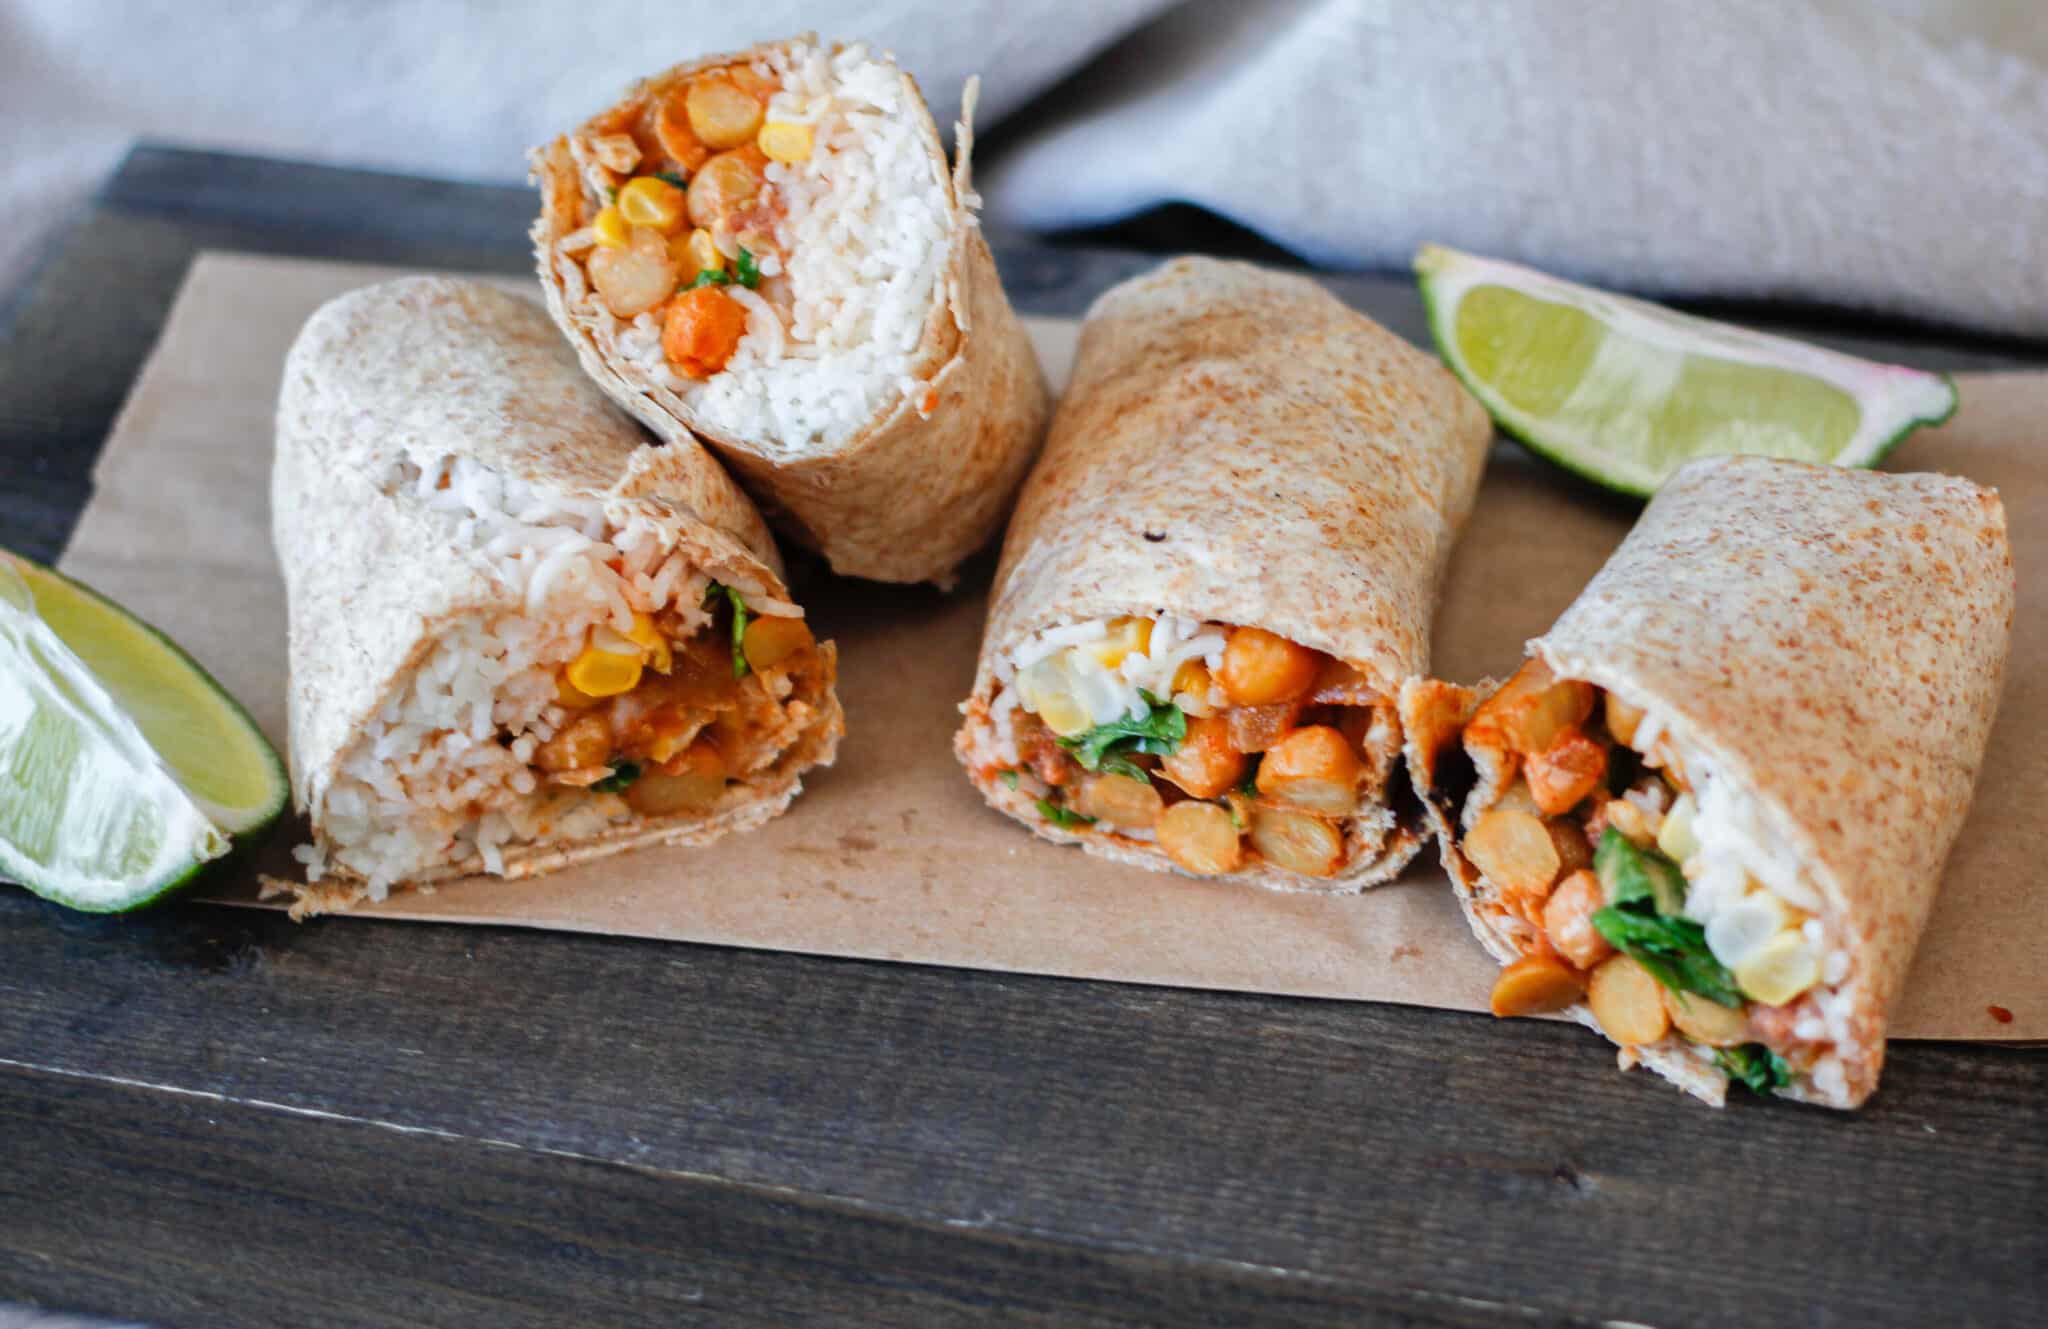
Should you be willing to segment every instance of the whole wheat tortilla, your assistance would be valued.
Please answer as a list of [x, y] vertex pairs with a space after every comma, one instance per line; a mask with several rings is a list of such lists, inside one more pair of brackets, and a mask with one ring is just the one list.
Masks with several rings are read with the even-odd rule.
[[[1485, 411], [1435, 359], [1347, 307], [1308, 279], [1235, 262], [1182, 257], [1108, 291], [1091, 308], [1046, 450], [1025, 485], [1005, 542], [973, 688], [955, 747], [965, 765], [987, 727], [996, 666], [1036, 631], [1061, 623], [1152, 612], [1263, 628], [1351, 663], [1390, 702], [1408, 679], [1427, 670], [1431, 616], [1452, 542], [1471, 509], [1492, 432]], [[1326, 881], [1252, 863], [1231, 878], [1283, 889], [1354, 891], [1394, 876], [1426, 837], [1419, 814], [1404, 808], [1377, 851]], [[1043, 820], [1029, 794], [976, 778], [987, 801], [1053, 841], [1078, 843], [1101, 857], [1162, 870], [1173, 866], [1156, 846], [1095, 830], [1067, 831]]]
[[[2003, 508], [1996, 492], [1960, 478], [1853, 471], [1748, 456], [1693, 462], [1664, 485], [1621, 547], [1548, 633], [1528, 647], [1561, 677], [1589, 682], [1664, 718], [1663, 736], [1683, 761], [1701, 760], [1748, 797], [1772, 839], [1795, 855], [1828, 906], [1821, 921], [1851, 959], [1844, 1091], [1830, 1094], [1800, 1086], [1790, 1095], [1841, 1109], [1859, 1106], [1878, 1085], [1888, 1011], [1897, 997], [1970, 800], [2002, 686], [2016, 592]], [[1469, 922], [1487, 950], [1505, 963], [1521, 955], [1474, 903], [1484, 878], [1456, 848], [1457, 834], [1500, 797], [1514, 772], [1482, 769], [1459, 817], [1447, 757], [1479, 693], [1442, 684], [1415, 684], [1402, 698], [1414, 781], [1429, 793], [1445, 839], [1445, 859]], [[1704, 1058], [1662, 1043], [1640, 1050], [1641, 1059], [1692, 1093], [1718, 1105], [1728, 1077]], [[1598, 1029], [1582, 1005], [1571, 1014]]]
[[[728, 462], [784, 535], [824, 556], [838, 573], [883, 581], [952, 583], [958, 563], [994, 538], [1043, 436], [1051, 399], [1033, 347], [1006, 296], [973, 210], [970, 167], [976, 83], [969, 82], [956, 132], [956, 160], [949, 174], [938, 132], [909, 74], [900, 75], [918, 109], [934, 176], [946, 185], [951, 244], [947, 270], [914, 353], [910, 375], [930, 385], [923, 401], [900, 395], [842, 443], [797, 455], [701, 422], [682, 396], [655, 382], [618, 353], [616, 321], [571, 308], [570, 289], [581, 289], [580, 265], [557, 247], [579, 224], [580, 177], [566, 136], [534, 151], [534, 171], [542, 192], [542, 212], [532, 231], [539, 276], [551, 313], [591, 376], [609, 396], [669, 443], [703, 440]], [[636, 84], [620, 102], [662, 94], [700, 72], [816, 41], [802, 37], [684, 62]]]
[[[441, 627], [463, 616], [524, 613], [522, 597], [495, 576], [487, 560], [452, 539], [456, 516], [432, 510], [388, 478], [394, 464], [408, 459], [425, 470], [445, 455], [468, 457], [537, 489], [601, 501], [610, 521], [643, 517], [674, 537], [678, 549], [710, 576], [788, 599], [774, 545], [758, 513], [712, 458], [690, 443], [656, 449], [586, 381], [540, 307], [480, 283], [414, 276], [358, 290], [326, 303], [308, 320], [288, 354], [278, 406], [271, 520], [289, 605], [289, 750], [294, 799], [301, 811], [320, 805], [351, 745], [429, 651]], [[700, 844], [761, 824], [788, 805], [806, 768], [832, 762], [843, 725], [828, 663], [815, 718], [767, 773], [728, 789], [726, 801], [708, 814], [633, 819], [588, 839], [505, 847], [506, 876], [526, 876], [647, 844]], [[342, 873], [336, 882], [301, 889], [302, 906], [327, 909], [353, 902], [362, 886]], [[417, 877], [424, 882], [479, 871], [474, 857]]]

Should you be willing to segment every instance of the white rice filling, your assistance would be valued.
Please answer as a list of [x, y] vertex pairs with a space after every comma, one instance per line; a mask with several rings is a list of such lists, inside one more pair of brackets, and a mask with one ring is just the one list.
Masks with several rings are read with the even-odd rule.
[[[1850, 1033], [1852, 958], [1832, 932], [1824, 896], [1784, 837], [1770, 831], [1771, 814], [1734, 782], [1721, 777], [1710, 757], [1676, 752], [1696, 804], [1692, 830], [1700, 848], [1688, 865], [1688, 888], [1683, 914], [1709, 928], [1749, 893], [1752, 880], [1784, 904], [1815, 916], [1802, 923], [1803, 938], [1821, 956], [1822, 980], [1807, 991], [1819, 1016], [1803, 1015], [1793, 1028], [1796, 1038], [1837, 1048], [1848, 1043]], [[1668, 721], [1655, 707], [1648, 707], [1632, 738], [1632, 746], [1653, 767], [1665, 765], [1662, 752], [1676, 750], [1667, 737]], [[1822, 1093], [1839, 1094], [1846, 1089], [1846, 1074], [1840, 1056], [1833, 1049], [1823, 1054], [1808, 1073], [1813, 1086]], [[1667, 1042], [1707, 1059], [1711, 1053], [1673, 1035]]]
[[[503, 874], [505, 846], [583, 837], [631, 815], [619, 795], [540, 786], [529, 764], [537, 745], [551, 737], [569, 714], [554, 701], [558, 670], [581, 650], [591, 627], [630, 631], [633, 613], [673, 609], [692, 633], [710, 621], [701, 603], [709, 579], [674, 548], [672, 536], [640, 517], [613, 527], [599, 503], [544, 494], [470, 459], [443, 457], [422, 468], [408, 459], [393, 463], [383, 483], [387, 492], [409, 494], [449, 517], [451, 558], [478, 558], [502, 584], [519, 592], [524, 612], [462, 618], [446, 626], [341, 762], [336, 779], [314, 797], [315, 842], [294, 851], [314, 882], [337, 865], [364, 877], [370, 899], [384, 899], [390, 884], [435, 868], [477, 859], [488, 872]], [[751, 607], [781, 611], [791, 607], [740, 588]]]
[[725, 289], [748, 310], [747, 330], [724, 370], [699, 381], [674, 371], [661, 350], [661, 327], [651, 312], [621, 324], [590, 289], [568, 243], [583, 234], [563, 238], [556, 264], [581, 315], [614, 332], [619, 355], [643, 375], [682, 397], [702, 425], [793, 455], [835, 447], [903, 398], [921, 411], [928, 384], [912, 374], [912, 358], [940, 291], [952, 248], [952, 199], [944, 168], [930, 153], [915, 92], [891, 60], [855, 44], [834, 53], [814, 44], [773, 52], [754, 67], [782, 85], [767, 107], [766, 121], [808, 124], [815, 135], [812, 155], [800, 163], [769, 162], [764, 175], [787, 209], [775, 234], [786, 258], [763, 257], [763, 274], [785, 272], [790, 296], [786, 323], [765, 298], [736, 284]]
[[1111, 620], [1101, 619], [1058, 625], [1033, 634], [995, 668], [999, 686], [989, 710], [1000, 760], [1014, 764], [1022, 758], [1015, 739], [1014, 717], [1017, 710], [1031, 711], [1014, 684], [1018, 673], [1056, 658], [1094, 724], [1145, 717], [1150, 709], [1144, 695], [1175, 701], [1192, 714], [1205, 714], [1228, 703], [1216, 687], [1200, 698], [1174, 693], [1173, 680], [1184, 662], [1200, 659], [1214, 675], [1221, 667], [1227, 628], [1159, 613], [1145, 616], [1151, 625], [1145, 652], [1129, 652], [1113, 667], [1087, 648], [1109, 635]]

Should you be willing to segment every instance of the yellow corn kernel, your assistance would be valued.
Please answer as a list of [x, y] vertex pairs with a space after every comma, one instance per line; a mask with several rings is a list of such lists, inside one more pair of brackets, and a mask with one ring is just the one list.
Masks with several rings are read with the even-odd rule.
[[1205, 700], [1212, 686], [1212, 678], [1204, 662], [1198, 659], [1190, 659], [1182, 663], [1177, 669], [1172, 681], [1172, 689], [1175, 694], [1188, 693]]
[[627, 635], [628, 639], [643, 649], [646, 661], [659, 673], [668, 674], [673, 666], [672, 650], [669, 642], [662, 636], [649, 615], [636, 612], [633, 616], [633, 629]]
[[1688, 793], [1680, 796], [1666, 813], [1657, 836], [1657, 846], [1660, 852], [1682, 866], [1699, 851], [1699, 842], [1694, 828], [1697, 806], [1692, 794]]
[[1092, 727], [1092, 716], [1076, 699], [1066, 693], [1053, 693], [1042, 697], [1038, 713], [1047, 726], [1059, 735], [1070, 737]]
[[610, 248], [627, 248], [630, 242], [630, 227], [617, 207], [608, 205], [598, 213], [593, 223], [593, 231], [598, 245]]
[[565, 673], [557, 678], [556, 693], [557, 703], [569, 709], [576, 710], [586, 709], [597, 704], [600, 699], [589, 695], [583, 692], [570, 682]]
[[639, 655], [625, 656], [591, 645], [566, 667], [565, 673], [568, 684], [594, 699], [627, 693], [639, 683], [644, 665]]
[[1147, 654], [1153, 621], [1144, 618], [1126, 617], [1111, 621], [1105, 636], [1087, 643], [1081, 648], [1089, 653], [1107, 669], [1114, 669], [1130, 654]]
[[1744, 994], [1753, 1000], [1768, 1005], [1781, 1005], [1792, 1000], [1818, 982], [1821, 976], [1820, 959], [1797, 930], [1780, 932], [1756, 950], [1745, 963], [1733, 967], [1732, 974]]
[[1040, 661], [1019, 672], [1015, 684], [1021, 702], [1025, 709], [1036, 714], [1048, 727], [1061, 736], [1071, 736], [1090, 728], [1093, 723], [1092, 716], [1069, 689], [1071, 680], [1063, 652]]
[[691, 230], [681, 242], [683, 251], [679, 256], [684, 261], [686, 275], [691, 278], [703, 271], [721, 271], [726, 265], [725, 257], [717, 248], [709, 231], [699, 226]]
[[757, 147], [770, 159], [786, 163], [795, 163], [808, 160], [812, 154], [814, 143], [812, 127], [806, 124], [782, 122], [768, 122], [763, 124], [757, 135]]
[[685, 197], [682, 191], [666, 181], [654, 176], [641, 176], [631, 180], [618, 191], [616, 205], [624, 219], [632, 224], [652, 226], [666, 233], [672, 232], [682, 224], [685, 208]]

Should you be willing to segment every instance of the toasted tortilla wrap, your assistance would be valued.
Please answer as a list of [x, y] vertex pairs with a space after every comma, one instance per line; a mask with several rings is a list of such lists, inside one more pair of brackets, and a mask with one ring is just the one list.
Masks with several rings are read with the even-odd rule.
[[1410, 684], [1401, 700], [1412, 771], [1445, 836], [1445, 857], [1468, 921], [1505, 970], [1493, 1004], [1504, 1015], [1561, 1007], [1688, 1091], [1718, 1106], [1732, 1077], [1760, 1090], [1838, 1108], [1859, 1107], [1879, 1083], [1887, 1024], [1969, 803], [2000, 693], [2014, 605], [2013, 568], [1998, 495], [1957, 477], [1869, 473], [1743, 456], [1694, 462], [1665, 485], [1619, 550], [1502, 688], [1468, 689], [1429, 680]]
[[274, 537], [288, 593], [290, 767], [296, 803], [313, 825], [297, 912], [337, 908], [401, 885], [478, 872], [522, 877], [647, 844], [701, 844], [762, 823], [788, 805], [806, 768], [831, 762], [842, 729], [832, 644], [815, 642], [787, 595], [775, 549], [759, 514], [710, 457], [692, 444], [655, 448], [585, 380], [540, 306], [473, 282], [411, 277], [349, 293], [316, 311], [289, 352], [279, 407], [273, 485]]
[[1404, 681], [1426, 670], [1432, 611], [1451, 544], [1470, 510], [1492, 432], [1484, 411], [1434, 359], [1344, 305], [1308, 279], [1235, 263], [1183, 257], [1108, 291], [1089, 311], [1072, 380], [1008, 533], [957, 754], [989, 802], [1045, 837], [1117, 861], [1288, 889], [1351, 892], [1393, 876], [1415, 853], [1426, 832], [1402, 774], [1396, 700]]
[[912, 79], [885, 56], [803, 37], [685, 62], [636, 84], [620, 102], [533, 154], [543, 207], [532, 236], [548, 308], [598, 385], [667, 442], [703, 441], [718, 451], [788, 537], [823, 554], [838, 573], [887, 581], [951, 583], [956, 565], [995, 536], [1042, 437], [1050, 402], [1034, 349], [1008, 301], [975, 218], [970, 172], [975, 84], [968, 84], [950, 173], [934, 122]]

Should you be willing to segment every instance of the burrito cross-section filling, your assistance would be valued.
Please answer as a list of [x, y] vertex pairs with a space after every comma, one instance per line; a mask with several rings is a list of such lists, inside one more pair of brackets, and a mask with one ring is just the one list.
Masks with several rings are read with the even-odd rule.
[[1606, 568], [1491, 696], [1432, 680], [1409, 684], [1400, 700], [1412, 768], [1448, 839], [1445, 855], [1470, 923], [1503, 967], [1490, 999], [1498, 1016], [1568, 1010], [1689, 1091], [1719, 1103], [1729, 1083], [1844, 1108], [1861, 1104], [1879, 1080], [1886, 1024], [1968, 805], [2001, 686], [2013, 601], [2011, 558], [1997, 495], [1952, 477], [1852, 472], [1753, 457], [1695, 462], [1669, 481]]
[[639, 82], [616, 104], [534, 154], [544, 209], [534, 232], [541, 278], [553, 313], [600, 387], [666, 439], [698, 438], [720, 451], [788, 534], [825, 554], [842, 573], [894, 581], [948, 580], [956, 563], [992, 536], [1042, 434], [1047, 396], [1032, 347], [1007, 302], [975, 220], [968, 171], [973, 84], [966, 95], [952, 172], [916, 84], [885, 55], [806, 37], [691, 61]]
[[1119, 861], [1285, 889], [1351, 892], [1392, 877], [1414, 854], [1425, 832], [1402, 765], [1397, 699], [1404, 681], [1426, 669], [1430, 617], [1453, 540], [1471, 508], [1490, 435], [1486, 414], [1438, 363], [1304, 278], [1237, 263], [1183, 257], [1104, 293], [1084, 323], [1072, 380], [1007, 536], [975, 681], [955, 747], [973, 782], [993, 805], [1044, 835]]
[[761, 518], [702, 451], [643, 446], [643, 435], [585, 382], [538, 306], [473, 283], [417, 278], [366, 289], [333, 301], [310, 320], [288, 360], [274, 477], [275, 534], [291, 606], [291, 749], [294, 790], [313, 827], [301, 907], [326, 908], [384, 895], [390, 886], [477, 871], [519, 876], [643, 843], [699, 843], [761, 822], [787, 804], [805, 767], [830, 761], [840, 728], [833, 646], [818, 641], [785, 589]]
[[1030, 796], [1045, 819], [1064, 826], [1097, 826], [1125, 837], [1150, 840], [1178, 867], [1201, 876], [1234, 872], [1252, 859], [1307, 878], [1331, 878], [1384, 851], [1395, 823], [1387, 786], [1399, 767], [1400, 739], [1394, 701], [1373, 688], [1354, 667], [1266, 630], [1157, 615], [1089, 620], [1041, 632], [1020, 649], [991, 703], [993, 779]]

